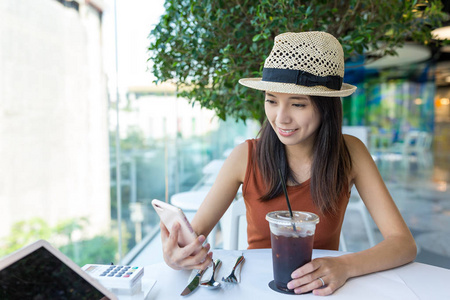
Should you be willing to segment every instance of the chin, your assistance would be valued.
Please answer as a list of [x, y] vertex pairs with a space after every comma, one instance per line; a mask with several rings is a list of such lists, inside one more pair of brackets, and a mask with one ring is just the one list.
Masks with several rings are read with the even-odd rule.
[[278, 136], [279, 139], [281, 143], [282, 143], [287, 146], [294, 145], [296, 145], [302, 142], [301, 140], [295, 139], [288, 137]]

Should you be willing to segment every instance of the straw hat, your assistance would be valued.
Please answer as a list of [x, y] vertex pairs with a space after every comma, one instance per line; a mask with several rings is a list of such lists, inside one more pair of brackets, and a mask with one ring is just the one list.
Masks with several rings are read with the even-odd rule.
[[239, 80], [240, 84], [254, 89], [273, 92], [297, 94], [336, 97], [341, 97], [350, 95], [356, 90], [355, 86], [349, 84], [343, 83], [344, 71], [344, 56], [342, 47], [338, 40], [330, 34], [323, 32], [309, 32], [293, 33], [289, 32], [275, 36], [275, 44], [270, 54], [265, 61], [262, 78], [244, 78]]

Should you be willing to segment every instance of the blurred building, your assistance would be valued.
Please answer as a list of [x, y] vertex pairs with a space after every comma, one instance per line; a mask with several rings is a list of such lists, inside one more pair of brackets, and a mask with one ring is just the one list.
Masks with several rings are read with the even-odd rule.
[[1, 0], [0, 5], [0, 171], [0, 237], [10, 234], [11, 224], [36, 217], [43, 218], [51, 227], [59, 222], [73, 218], [89, 217], [90, 235], [110, 227], [110, 221], [108, 121], [107, 116], [108, 104], [106, 82], [102, 64], [102, 50], [101, 37], [103, 0], [81, 0], [73, 1], [53, 0]]

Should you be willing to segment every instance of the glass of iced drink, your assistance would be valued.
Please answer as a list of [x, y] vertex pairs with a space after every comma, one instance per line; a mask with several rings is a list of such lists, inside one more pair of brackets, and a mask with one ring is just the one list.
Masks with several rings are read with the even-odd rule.
[[282, 291], [290, 293], [295, 293], [287, 288], [287, 283], [292, 280], [291, 276], [292, 272], [307, 263], [311, 261], [315, 229], [316, 225], [319, 221], [319, 217], [315, 214], [307, 212], [293, 211], [293, 217], [291, 218], [289, 211], [275, 211], [267, 214], [265, 219], [269, 222], [271, 233], [271, 240], [273, 264], [274, 282], [275, 287]]

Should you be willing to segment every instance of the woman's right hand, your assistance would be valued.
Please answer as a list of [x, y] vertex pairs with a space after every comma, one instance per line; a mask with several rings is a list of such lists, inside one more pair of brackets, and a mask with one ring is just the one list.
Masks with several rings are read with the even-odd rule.
[[170, 267], [177, 270], [184, 269], [193, 269], [202, 270], [209, 266], [212, 261], [212, 252], [209, 252], [210, 248], [209, 243], [202, 247], [203, 243], [207, 238], [203, 235], [199, 236], [192, 242], [184, 247], [180, 247], [178, 244], [178, 237], [180, 229], [180, 224], [175, 222], [170, 233], [161, 221], [160, 226], [164, 260]]

